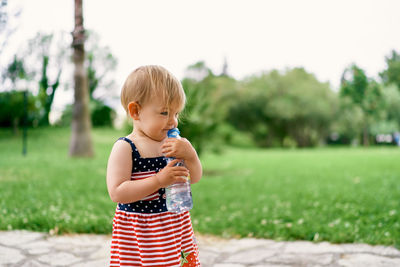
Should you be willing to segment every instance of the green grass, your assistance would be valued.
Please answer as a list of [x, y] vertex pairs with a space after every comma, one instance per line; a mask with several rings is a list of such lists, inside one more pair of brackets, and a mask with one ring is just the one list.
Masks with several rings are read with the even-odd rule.
[[[201, 158], [206, 173], [202, 180], [192, 187], [194, 198], [194, 208], [191, 213], [195, 230], [201, 233], [219, 235], [225, 237], [241, 237], [250, 236], [280, 240], [308, 240], [338, 242], [357, 242], [400, 246], [400, 149], [393, 147], [375, 148], [327, 148], [296, 150], [263, 149], [228, 149], [222, 155], [206, 154]], [[5, 130], [0, 131], [0, 229], [26, 229], [40, 231], [110, 233], [115, 204], [108, 197], [105, 181], [105, 173], [108, 155], [114, 141], [124, 133], [108, 129], [95, 129], [93, 133], [96, 155], [93, 159], [74, 159], [68, 157], [69, 129], [50, 128], [29, 131], [28, 156], [21, 156], [21, 137], [13, 137]]]
[[105, 173], [108, 155], [114, 142], [122, 133], [107, 129], [98, 129], [93, 132], [93, 139], [95, 143], [95, 157], [91, 159], [85, 158], [76, 159], [68, 157], [68, 150], [70, 133], [69, 129], [54, 128], [49, 129], [36, 129], [28, 132], [28, 152], [26, 157], [22, 156], [22, 146], [21, 137], [10, 138], [9, 132], [2, 131], [0, 137], [0, 229], [26, 229], [40, 231], [46, 231], [53, 230], [57, 232], [84, 232], [109, 233], [111, 229], [110, 220], [116, 205], [110, 201], [105, 184]]
[[338, 148], [289, 150], [230, 150], [227, 154], [219, 156], [209, 155], [203, 158], [206, 169], [219, 171], [204, 179], [194, 190], [196, 207], [193, 211], [194, 223], [197, 230], [225, 236], [250, 236], [270, 238], [281, 240], [325, 240], [333, 242], [363, 242], [373, 244], [400, 245], [400, 148]]

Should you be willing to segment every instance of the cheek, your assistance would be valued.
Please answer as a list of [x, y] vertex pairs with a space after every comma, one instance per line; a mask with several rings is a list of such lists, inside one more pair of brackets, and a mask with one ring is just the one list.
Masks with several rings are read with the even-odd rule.
[[163, 128], [166, 123], [166, 120], [162, 118], [155, 118], [157, 119], [153, 119], [152, 122], [152, 127], [155, 128]]

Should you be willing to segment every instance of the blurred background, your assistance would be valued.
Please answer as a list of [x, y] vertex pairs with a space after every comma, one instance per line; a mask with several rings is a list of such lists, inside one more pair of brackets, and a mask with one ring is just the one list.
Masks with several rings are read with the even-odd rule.
[[[119, 93], [125, 78], [136, 67], [148, 64], [159, 64], [173, 72], [184, 84], [189, 100], [186, 119], [191, 123], [202, 113], [205, 117], [201, 128], [209, 134], [219, 131], [225, 142], [231, 140], [234, 132], [244, 133], [258, 146], [278, 146], [301, 147], [335, 143], [350, 144], [394, 144], [398, 138], [400, 115], [400, 62], [399, 55], [400, 36], [395, 33], [400, 21], [396, 13], [400, 4], [395, 1], [268, 1], [254, 1], [250, 4], [242, 1], [213, 1], [198, 3], [194, 1], [121, 1], [111, 4], [107, 1], [83, 1], [84, 22], [87, 32], [85, 64], [89, 81], [92, 122], [94, 126], [109, 125], [120, 127], [125, 117], [119, 101]], [[1, 49], [2, 103], [0, 126], [16, 128], [22, 121], [20, 112], [11, 112], [22, 103], [17, 96], [26, 89], [29, 95], [29, 125], [33, 127], [48, 125], [70, 125], [73, 98], [73, 69], [71, 44], [74, 21], [74, 1], [2, 1], [1, 20]]]
[[[0, 0], [0, 189], [3, 218], [0, 222], [0, 229], [29, 229], [54, 233], [75, 232], [110, 233], [114, 204], [109, 200], [105, 186], [105, 169], [108, 155], [114, 140], [131, 132], [131, 125], [120, 104], [119, 93], [126, 76], [140, 65], [155, 64], [164, 66], [181, 80], [188, 99], [179, 127], [183, 135], [193, 143], [201, 157], [205, 171], [204, 181], [194, 187], [195, 207], [193, 211], [195, 230], [225, 236], [251, 236], [280, 239], [326, 240], [336, 242], [362, 242], [398, 245], [400, 238], [399, 212], [400, 78], [400, 21], [398, 1], [189, 1], [104, 1], [84, 0], [83, 5], [84, 47], [85, 51], [84, 66], [87, 82], [89, 118], [91, 126], [86, 131], [93, 141], [93, 152], [89, 158], [69, 157], [71, 126], [74, 119], [74, 65], [73, 61], [74, 1], [26, 0]], [[30, 201], [22, 201], [17, 194], [29, 196]], [[240, 195], [237, 188], [247, 188]], [[241, 218], [250, 218], [244, 224]]]

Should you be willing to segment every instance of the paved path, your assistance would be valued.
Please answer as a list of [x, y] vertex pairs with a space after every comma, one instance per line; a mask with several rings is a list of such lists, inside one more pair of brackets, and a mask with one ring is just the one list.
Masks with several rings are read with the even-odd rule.
[[[400, 251], [392, 247], [372, 246], [361, 244], [351, 244], [337, 245], [326, 243], [316, 243], [300, 241], [296, 242], [278, 242], [270, 240], [256, 239], [223, 240], [215, 237], [197, 236], [200, 249], [200, 258], [203, 266], [230, 267], [255, 266], [259, 267], [264, 266], [274, 267], [303, 266], [312, 267], [323, 266], [346, 267], [391, 267], [400, 266]], [[23, 231], [0, 232], [0, 266], [21, 266], [25, 267], [48, 266], [107, 266], [109, 252], [110, 236], [100, 235], [73, 235], [53, 236], [43, 233]]]

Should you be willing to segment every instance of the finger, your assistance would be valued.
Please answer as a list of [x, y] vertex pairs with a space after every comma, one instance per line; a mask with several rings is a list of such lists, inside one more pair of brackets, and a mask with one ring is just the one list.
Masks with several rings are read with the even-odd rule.
[[189, 176], [189, 172], [187, 171], [175, 171], [174, 174], [174, 176], [179, 176], [188, 177]]
[[171, 147], [171, 144], [166, 142], [164, 143], [163, 143], [161, 147], [163, 148], [170, 147]]
[[172, 145], [176, 140], [176, 138], [169, 138], [166, 140], [165, 141], [163, 145]]
[[178, 183], [184, 183], [188, 181], [188, 177], [186, 176], [182, 176], [180, 177], [176, 177], [175, 182]]
[[188, 176], [189, 174], [189, 170], [187, 169], [183, 169], [185, 170], [178, 170], [180, 171], [174, 170], [174, 174], [180, 176]]
[[180, 162], [182, 160], [176, 159], [175, 159], [171, 161], [167, 164], [168, 167], [172, 167], [176, 164]]
[[162, 154], [166, 157], [174, 157], [173, 153], [169, 152], [162, 152]]
[[161, 152], [162, 150], [162, 153], [168, 153], [172, 151], [172, 149], [170, 148], [162, 148]]
[[187, 167], [183, 166], [174, 166], [173, 169], [173, 171], [188, 171]]

